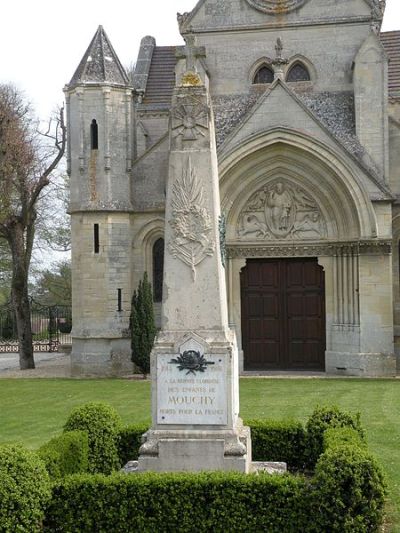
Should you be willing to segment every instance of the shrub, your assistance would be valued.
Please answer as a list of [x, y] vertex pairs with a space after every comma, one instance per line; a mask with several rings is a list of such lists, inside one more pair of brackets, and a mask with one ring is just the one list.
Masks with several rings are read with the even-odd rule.
[[32, 533], [41, 530], [41, 524], [44, 514], [44, 509], [51, 497], [50, 482], [44, 464], [35, 453], [25, 450], [22, 446], [14, 445], [0, 445], [0, 531], [9, 533], [18, 532]]
[[[377, 532], [383, 518], [385, 490], [385, 484], [381, 470], [374, 457], [369, 454], [361, 440], [356, 444], [350, 442], [339, 444], [340, 436], [332, 447], [328, 447], [317, 462], [314, 482], [316, 499], [313, 512], [318, 531], [328, 531], [333, 533], [354, 532]], [[332, 433], [329, 439], [333, 440]]]
[[302, 423], [291, 421], [257, 420], [248, 420], [244, 423], [251, 427], [252, 447], [253, 460], [258, 461], [285, 461], [290, 469], [299, 469], [303, 468], [305, 462], [306, 440], [306, 433]]
[[[141, 532], [163, 531], [186, 532], [256, 532], [260, 531], [294, 533], [369, 533], [376, 532], [382, 520], [385, 490], [382, 473], [374, 458], [368, 453], [363, 433], [358, 420], [334, 408], [317, 410], [311, 418], [310, 428], [318, 428], [322, 439], [323, 452], [320, 456], [313, 477], [308, 478], [298, 475], [269, 476], [263, 473], [256, 475], [245, 475], [237, 473], [166, 474], [144, 473], [137, 475], [113, 474], [107, 477], [100, 475], [76, 475], [57, 480], [54, 487], [53, 500], [46, 515], [45, 531], [88, 531]], [[298, 468], [304, 459], [308, 436], [302, 425], [295, 422], [249, 420], [253, 436], [254, 458], [261, 460], [284, 460]], [[144, 424], [123, 427], [119, 431], [119, 453], [123, 463], [137, 457], [142, 434], [149, 428]]]
[[132, 298], [130, 322], [131, 336], [132, 361], [137, 365], [144, 375], [150, 373], [150, 356], [153, 345], [156, 332], [154, 317], [153, 301], [151, 285], [148, 280], [146, 271], [144, 277], [139, 283], [138, 292], [135, 291]]
[[[282, 461], [287, 462], [289, 467], [296, 470], [300, 469], [304, 466], [306, 445], [306, 431], [300, 422], [291, 421], [254, 420], [245, 421], [245, 424], [250, 426], [252, 441], [252, 456], [254, 461]], [[121, 428], [120, 432], [119, 455], [121, 464], [126, 464], [127, 461], [134, 460], [138, 458], [142, 435], [149, 429], [149, 424], [133, 424]]]
[[47, 470], [51, 478], [56, 479], [71, 474], [87, 472], [88, 468], [88, 455], [89, 451], [88, 442], [88, 435], [87, 431], [67, 431], [61, 435], [52, 439], [38, 450], [38, 454], [44, 462]]
[[308, 445], [308, 465], [313, 467], [316, 463], [323, 450], [323, 445], [324, 433], [328, 428], [337, 427], [348, 427], [352, 428], [358, 432], [361, 439], [365, 439], [365, 433], [361, 426], [359, 412], [355, 415], [341, 410], [336, 406], [325, 407], [316, 408], [308, 420], [306, 425]]
[[234, 473], [166, 474], [144, 473], [140, 475], [127, 475], [115, 474], [109, 477], [84, 475], [67, 477], [54, 486], [53, 500], [46, 516], [45, 531], [110, 531], [114, 533], [139, 532], [209, 533], [242, 532], [299, 533], [308, 531], [309, 514], [304, 504], [308, 485], [304, 478], [292, 476], [246, 475]]
[[323, 451], [326, 451], [329, 447], [329, 449], [346, 444], [348, 444], [358, 448], [366, 449], [367, 445], [364, 439], [361, 437], [359, 432], [354, 429], [350, 427], [340, 427], [336, 428], [329, 428], [324, 432], [323, 439]]
[[10, 340], [16, 337], [16, 327], [14, 315], [12, 311], [6, 310], [4, 314], [0, 315], [0, 339], [6, 340]]
[[145, 424], [139, 424], [129, 425], [124, 427], [120, 430], [119, 437], [119, 458], [122, 465], [125, 465], [128, 461], [137, 459], [139, 455], [139, 449], [141, 445], [141, 438], [144, 433], [149, 429], [149, 425], [144, 423]]
[[118, 454], [119, 434], [122, 424], [122, 420], [116, 411], [110, 406], [106, 404], [98, 402], [92, 402], [75, 408], [71, 413], [64, 427], [64, 431], [79, 430], [87, 431], [88, 437], [89, 450], [88, 461], [88, 471], [92, 473], [99, 473], [108, 474], [120, 467]]

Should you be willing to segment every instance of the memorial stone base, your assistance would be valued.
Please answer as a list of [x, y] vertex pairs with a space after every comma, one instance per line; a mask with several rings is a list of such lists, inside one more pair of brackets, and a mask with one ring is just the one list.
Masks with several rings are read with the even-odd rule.
[[251, 461], [251, 448], [250, 429], [244, 426], [238, 416], [239, 406], [236, 400], [238, 383], [236, 343], [232, 333], [230, 339], [222, 333], [208, 332], [205, 336], [214, 338], [209, 342], [192, 333], [185, 336], [171, 347], [171, 338], [175, 335], [163, 333], [158, 339], [152, 354], [153, 396], [153, 426], [143, 437], [138, 466], [138, 471], [208, 471], [215, 470], [249, 472]]

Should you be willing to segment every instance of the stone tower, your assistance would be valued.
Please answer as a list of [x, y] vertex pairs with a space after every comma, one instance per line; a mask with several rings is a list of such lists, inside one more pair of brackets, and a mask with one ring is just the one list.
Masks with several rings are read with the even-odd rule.
[[71, 188], [70, 209], [72, 230], [73, 340], [73, 373], [89, 375], [111, 375], [120, 373], [126, 368], [130, 368], [128, 329], [131, 291], [130, 264], [130, 231], [132, 212], [131, 200], [132, 120], [132, 90], [127, 76], [103, 28], [100, 25], [71, 80], [65, 89], [68, 121], [68, 170]]

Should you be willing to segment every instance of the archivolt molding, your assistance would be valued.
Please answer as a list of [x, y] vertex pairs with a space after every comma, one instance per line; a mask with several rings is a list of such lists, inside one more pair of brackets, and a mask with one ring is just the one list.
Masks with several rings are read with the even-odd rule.
[[356, 173], [356, 169], [340, 155], [319, 141], [288, 129], [280, 128], [253, 136], [237, 145], [228, 152], [220, 154], [219, 162], [222, 209], [227, 216], [228, 226], [227, 238], [228, 242], [236, 237], [232, 229], [237, 227], [240, 215], [246, 204], [255, 192], [275, 180], [283, 179], [292, 187], [301, 187], [316, 203], [326, 224], [326, 235], [327, 239], [358, 238], [369, 238], [377, 236], [377, 223], [375, 213], [367, 192]]
[[143, 249], [148, 243], [151, 247], [157, 239], [164, 236], [165, 221], [164, 217], [156, 216], [149, 221], [145, 222], [139, 230], [136, 235], [134, 239], [134, 248]]
[[265, 66], [269, 68], [273, 71], [274, 69], [272, 64], [273, 60], [273, 59], [267, 56], [263, 56], [254, 62], [252, 66], [250, 67], [248, 80], [251, 85], [258, 70], [263, 66]]

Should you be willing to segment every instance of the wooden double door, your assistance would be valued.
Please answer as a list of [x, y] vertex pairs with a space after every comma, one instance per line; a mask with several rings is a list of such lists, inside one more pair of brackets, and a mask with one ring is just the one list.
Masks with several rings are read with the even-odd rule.
[[325, 293], [323, 268], [319, 266], [316, 258], [294, 259], [249, 259], [241, 274], [242, 341], [244, 353], [244, 370], [324, 370], [326, 341], [325, 322]]

